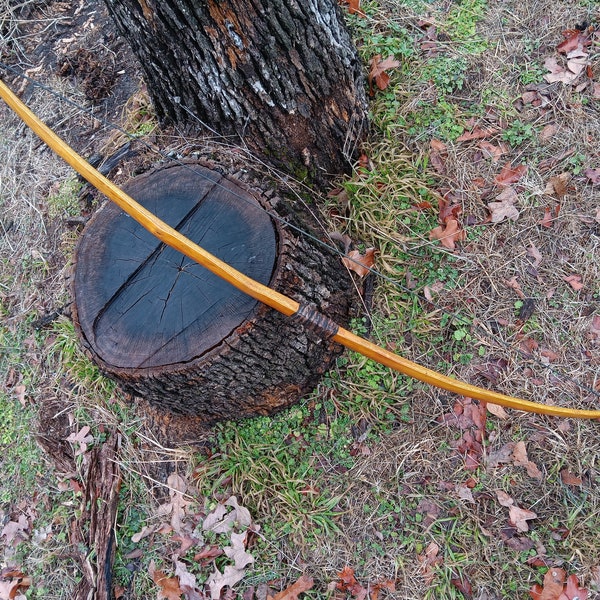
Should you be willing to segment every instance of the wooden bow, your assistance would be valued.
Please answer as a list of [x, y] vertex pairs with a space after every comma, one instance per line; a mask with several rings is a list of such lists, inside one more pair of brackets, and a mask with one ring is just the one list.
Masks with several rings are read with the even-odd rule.
[[[35, 116], [31, 110], [0, 80], [0, 95], [11, 109], [54, 151], [90, 183], [115, 203], [158, 239], [177, 250], [250, 296], [287, 316], [299, 316], [310, 322], [319, 319], [319, 315], [305, 315], [305, 308], [292, 299], [244, 275], [208, 252], [165, 223], [126, 194], [89, 164], [55, 133]], [[562, 417], [600, 419], [600, 410], [585, 410], [546, 405], [502, 394], [462, 382], [417, 364], [385, 349], [341, 327], [335, 326], [330, 332], [333, 340], [392, 369], [436, 387], [478, 400], [524, 411]], [[329, 319], [321, 316], [323, 321], [327, 323]]]

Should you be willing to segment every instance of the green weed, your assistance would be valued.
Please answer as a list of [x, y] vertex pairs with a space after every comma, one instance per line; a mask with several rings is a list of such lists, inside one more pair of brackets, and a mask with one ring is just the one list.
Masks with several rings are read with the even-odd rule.
[[462, 89], [464, 85], [466, 77], [468, 65], [467, 60], [463, 57], [438, 56], [430, 59], [425, 65], [422, 71], [421, 81], [433, 83], [439, 93], [443, 96], [450, 95]]
[[57, 192], [49, 196], [47, 200], [49, 215], [52, 219], [59, 217], [63, 218], [76, 216], [80, 214], [81, 210], [79, 203], [78, 196], [82, 183], [77, 176], [73, 175], [61, 183]]
[[512, 147], [516, 147], [528, 142], [533, 141], [537, 135], [537, 130], [533, 124], [524, 122], [517, 120], [512, 123], [502, 134], [502, 138], [509, 143]]

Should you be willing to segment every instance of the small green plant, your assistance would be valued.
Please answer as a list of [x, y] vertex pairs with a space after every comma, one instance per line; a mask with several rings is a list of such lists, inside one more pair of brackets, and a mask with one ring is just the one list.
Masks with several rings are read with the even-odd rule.
[[435, 57], [428, 61], [424, 68], [420, 79], [425, 82], [429, 81], [433, 83], [442, 96], [449, 95], [463, 88], [466, 76], [467, 68], [467, 62], [465, 58], [461, 57], [440, 56]]
[[584, 169], [586, 164], [587, 158], [584, 154], [577, 152], [570, 157], [567, 161], [571, 172], [575, 175], [579, 175]]
[[501, 137], [513, 147], [519, 146], [526, 142], [534, 140], [537, 133], [536, 128], [530, 123], [525, 123], [521, 121], [515, 121], [503, 133]]
[[537, 62], [529, 62], [524, 65], [521, 71], [519, 77], [521, 84], [526, 85], [538, 83], [542, 80], [544, 75], [547, 71]]
[[477, 25], [480, 20], [484, 16], [487, 5], [487, 0], [464, 0], [453, 4], [448, 15], [446, 23], [446, 31], [453, 41], [460, 42], [464, 50], [469, 53], [478, 54], [484, 51], [488, 46], [487, 42], [477, 32]]
[[49, 196], [47, 200], [49, 214], [51, 218], [62, 217], [73, 217], [79, 215], [81, 210], [79, 204], [78, 195], [82, 185], [81, 181], [74, 175], [61, 183], [57, 192]]
[[419, 102], [416, 109], [407, 115], [406, 120], [408, 133], [415, 136], [436, 137], [446, 141], [450, 141], [454, 140], [464, 132], [464, 128], [460, 123], [457, 117], [458, 108], [453, 104], [442, 100], [433, 105], [429, 103]]

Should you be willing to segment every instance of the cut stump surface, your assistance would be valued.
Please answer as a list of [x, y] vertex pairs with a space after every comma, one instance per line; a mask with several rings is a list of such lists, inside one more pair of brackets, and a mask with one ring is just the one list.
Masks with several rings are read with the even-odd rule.
[[[342, 348], [304, 329], [301, 324], [257, 302], [182, 254], [159, 241], [114, 204], [107, 204], [90, 220], [77, 249], [74, 282], [75, 320], [83, 343], [102, 371], [119, 382], [126, 390], [143, 397], [157, 407], [208, 421], [269, 413], [288, 404], [313, 387]], [[124, 188], [129, 195], [194, 242], [248, 276], [304, 303], [308, 302], [342, 325], [347, 323], [354, 301], [352, 281], [335, 254], [314, 245], [270, 217], [272, 207], [260, 193], [200, 163], [161, 167], [131, 180]]]

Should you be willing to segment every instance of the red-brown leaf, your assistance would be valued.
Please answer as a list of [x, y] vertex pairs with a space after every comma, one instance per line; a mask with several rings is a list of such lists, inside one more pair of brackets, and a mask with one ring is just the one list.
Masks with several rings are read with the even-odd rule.
[[456, 140], [458, 142], [467, 141], [477, 139], [482, 139], [493, 136], [501, 131], [497, 128], [491, 127], [475, 127], [472, 131], [461, 134]]
[[386, 71], [400, 66], [400, 62], [396, 60], [391, 56], [387, 57], [386, 59], [382, 59], [381, 55], [376, 55], [369, 61], [370, 68], [368, 76], [370, 95], [374, 95], [375, 91], [372, 84], [375, 84], [380, 90], [384, 90], [389, 86], [390, 78]]
[[529, 592], [532, 599], [535, 600], [558, 600], [563, 591], [566, 573], [563, 569], [555, 567], [548, 570], [544, 576], [543, 587], [538, 584], [534, 585]]
[[562, 278], [576, 291], [580, 290], [585, 286], [582, 282], [582, 275], [575, 274]]
[[349, 269], [355, 272], [361, 277], [366, 276], [374, 265], [376, 249], [374, 248], [368, 248], [363, 256], [358, 250], [351, 250], [346, 256], [342, 257], [342, 263]]
[[460, 226], [458, 222], [454, 219], [449, 218], [446, 221], [445, 225], [441, 225], [431, 230], [429, 236], [430, 240], [439, 240], [444, 247], [450, 250], [454, 250], [457, 241], [463, 241], [466, 237], [465, 231]]
[[274, 596], [268, 596], [268, 600], [298, 600], [299, 594], [303, 593], [311, 589], [314, 584], [313, 578], [303, 574], [297, 581], [284, 590], [278, 593]]
[[565, 587], [562, 594], [558, 598], [558, 600], [587, 600], [588, 596], [588, 589], [580, 588], [578, 582], [576, 575], [572, 574], [567, 579]]
[[575, 475], [565, 468], [560, 471], [561, 481], [566, 485], [581, 486], [583, 482], [581, 478]]
[[513, 167], [510, 162], [507, 162], [500, 173], [495, 177], [495, 181], [498, 185], [505, 186], [509, 185], [517, 181], [526, 173], [527, 169], [527, 165], [524, 164]]
[[152, 580], [159, 586], [159, 598], [162, 598], [166, 600], [180, 600], [181, 596], [183, 593], [179, 585], [179, 581], [177, 577], [168, 577], [162, 570], [155, 570], [151, 572]]

